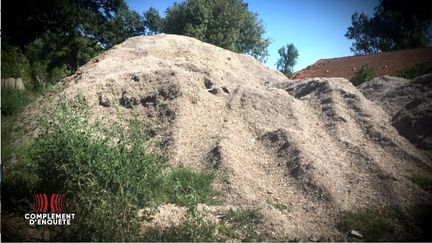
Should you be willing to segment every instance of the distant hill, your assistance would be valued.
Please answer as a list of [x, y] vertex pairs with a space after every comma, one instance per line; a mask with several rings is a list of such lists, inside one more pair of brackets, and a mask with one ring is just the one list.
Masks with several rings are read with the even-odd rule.
[[376, 76], [390, 75], [395, 76], [398, 71], [410, 68], [417, 64], [428, 62], [432, 62], [432, 48], [419, 48], [417, 49], [413, 49], [380, 53], [357, 56], [353, 56], [327, 59], [321, 59], [304, 69], [297, 72], [293, 77], [293, 79], [301, 79], [315, 77], [343, 77], [348, 79], [352, 78], [353, 74], [361, 65], [366, 64], [374, 70]]

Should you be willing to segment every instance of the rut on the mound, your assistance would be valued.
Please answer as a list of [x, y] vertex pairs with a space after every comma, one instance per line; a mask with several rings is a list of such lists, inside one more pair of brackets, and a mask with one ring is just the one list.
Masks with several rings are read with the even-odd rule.
[[[430, 159], [400, 135], [392, 125], [389, 115], [377, 105], [367, 99], [345, 78], [321, 78], [301, 80], [289, 80], [281, 73], [269, 69], [251, 57], [234, 53], [188, 37], [168, 35], [131, 38], [80, 68], [78, 72], [61, 83], [62, 90], [41, 100], [27, 110], [28, 114], [37, 113], [51, 97], [58, 97], [59, 93], [71, 96], [81, 93], [85, 97], [94, 117], [127, 120], [136, 112], [151, 129], [148, 148], [167, 155], [171, 166], [190, 166], [204, 170], [212, 167], [220, 172], [214, 186], [224, 191], [226, 205], [261, 205], [269, 239], [346, 240], [346, 232], [339, 231], [336, 227], [338, 217], [343, 211], [375, 206], [390, 207], [403, 209], [420, 201], [430, 201], [430, 195], [405, 178], [410, 175], [432, 175]], [[293, 206], [291, 211], [281, 211], [269, 206], [273, 201]], [[29, 114], [26, 125], [35, 127]]]

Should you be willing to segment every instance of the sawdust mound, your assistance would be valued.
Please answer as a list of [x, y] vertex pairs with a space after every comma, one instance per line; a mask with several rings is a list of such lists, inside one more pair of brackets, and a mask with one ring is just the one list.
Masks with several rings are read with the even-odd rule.
[[392, 121], [392, 125], [398, 130], [400, 134], [406, 138], [418, 147], [427, 150], [432, 151], [432, 127], [429, 125], [432, 124], [432, 74], [427, 74], [410, 80], [401, 78], [386, 76], [376, 78], [359, 86], [359, 90], [369, 99], [373, 101], [384, 109], [390, 116]]
[[[198, 169], [216, 168], [219, 172], [214, 186], [225, 192], [225, 205], [259, 205], [263, 212], [267, 239], [344, 240], [348, 236], [335, 227], [342, 211], [368, 207], [391, 207], [403, 209], [420, 201], [430, 201], [430, 195], [406, 179], [409, 174], [431, 175], [430, 158], [403, 138], [390, 123], [390, 116], [374, 103], [368, 100], [348, 80], [341, 78], [320, 78], [301, 80], [289, 80], [282, 74], [267, 68], [252, 57], [234, 53], [188, 37], [163, 35], [131, 38], [88, 63], [61, 83], [62, 90], [57, 93], [72, 95], [80, 93], [85, 96], [94, 117], [114, 119], [120, 117], [127, 122], [135, 111], [152, 129], [149, 147], [168, 156], [170, 166], [191, 166]], [[49, 97], [44, 97], [28, 111], [42, 110]], [[290, 205], [291, 210], [282, 211], [269, 205], [275, 202]]]

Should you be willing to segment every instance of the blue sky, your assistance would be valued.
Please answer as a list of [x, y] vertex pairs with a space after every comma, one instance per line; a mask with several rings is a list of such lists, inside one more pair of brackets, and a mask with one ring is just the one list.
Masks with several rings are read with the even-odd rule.
[[[355, 11], [364, 12], [369, 15], [373, 15], [374, 7], [378, 4], [378, 0], [245, 0], [249, 5], [249, 10], [258, 13], [266, 29], [266, 37], [272, 40], [268, 50], [270, 55], [266, 63], [266, 65], [272, 68], [277, 68], [275, 64], [278, 58], [278, 49], [286, 44], [293, 43], [299, 51], [299, 55], [298, 62], [294, 69], [296, 71], [304, 68], [320, 59], [347, 56], [353, 55], [350, 50], [351, 42], [344, 36], [348, 28], [351, 24], [351, 16]], [[171, 6], [176, 1], [172, 0], [126, 0], [131, 9], [137, 11], [141, 14], [149, 8], [154, 6], [163, 16], [167, 7]]]

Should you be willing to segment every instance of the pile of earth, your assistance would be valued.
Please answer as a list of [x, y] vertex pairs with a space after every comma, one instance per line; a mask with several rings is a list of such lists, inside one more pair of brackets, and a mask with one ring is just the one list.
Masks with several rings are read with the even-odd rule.
[[420, 148], [431, 151], [432, 147], [432, 74], [427, 74], [410, 80], [401, 78], [386, 76], [376, 78], [363, 84], [358, 87], [365, 97], [375, 102], [385, 110], [390, 115], [392, 124], [399, 132], [403, 136]]
[[[302, 80], [289, 80], [281, 73], [270, 69], [250, 56], [234, 53], [189, 37], [161, 34], [161, 35], [131, 38], [89, 62], [59, 84], [58, 90], [42, 98], [27, 108], [23, 124], [29, 131], [37, 130], [36, 116], [42, 112], [48, 112], [45, 107], [54, 99], [65, 96], [70, 97], [80, 94], [84, 96], [94, 118], [116, 119], [125, 124], [136, 114], [152, 129], [152, 136], [148, 142], [148, 149], [167, 155], [169, 166], [189, 166], [202, 171], [212, 167], [219, 172], [213, 186], [225, 194], [223, 205], [218, 207], [259, 206], [264, 216], [262, 234], [266, 240], [347, 240], [350, 232], [337, 228], [340, 217], [344, 212], [376, 207], [390, 207], [404, 215], [408, 208], [420, 202], [431, 202], [431, 194], [407, 179], [410, 175], [432, 176], [431, 159], [428, 154], [413, 145], [392, 126], [392, 117], [375, 103], [369, 100], [345, 78], [313, 78]], [[173, 215], [183, 210], [164, 210], [164, 217], [159, 217], [158, 221], [177, 217]], [[277, 204], [290, 205], [290, 210], [281, 210], [271, 205]]]

